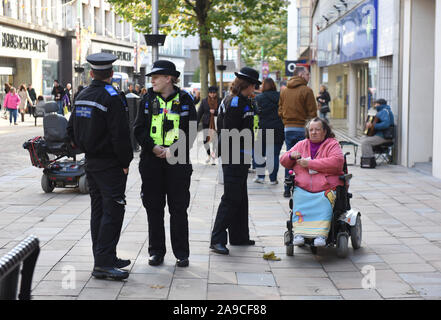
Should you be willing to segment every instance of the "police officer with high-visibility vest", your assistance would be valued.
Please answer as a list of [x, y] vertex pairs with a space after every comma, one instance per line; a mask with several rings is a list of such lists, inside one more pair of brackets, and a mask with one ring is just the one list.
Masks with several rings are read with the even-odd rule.
[[[212, 232], [210, 247], [214, 252], [221, 254], [230, 254], [226, 246], [228, 238], [231, 245], [254, 245], [255, 241], [250, 239], [248, 221], [248, 201], [247, 184], [248, 170], [250, 166], [253, 144], [254, 112], [249, 97], [254, 91], [256, 85], [260, 85], [259, 74], [255, 69], [245, 67], [235, 73], [236, 77], [231, 86], [231, 93], [223, 100], [219, 110], [219, 116], [222, 123], [218, 151], [222, 159], [222, 165], [224, 181], [224, 193], [220, 202]], [[245, 138], [240, 137], [234, 142], [236, 133], [244, 134]], [[250, 138], [247, 143], [246, 135]], [[237, 163], [235, 159], [240, 159]]]
[[[187, 267], [189, 263], [189, 242], [187, 209], [190, 201], [190, 183], [192, 172], [192, 166], [189, 159], [189, 151], [196, 137], [196, 123], [194, 123], [195, 128], [194, 137], [190, 136], [190, 122], [197, 119], [193, 98], [188, 92], [179, 89], [176, 85], [180, 74], [172, 62], [165, 60], [159, 60], [153, 63], [153, 69], [146, 75], [151, 77], [152, 86], [144, 96], [140, 103], [134, 130], [135, 136], [142, 149], [140, 157], [139, 169], [142, 180], [141, 193], [142, 201], [147, 213], [149, 241], [149, 265], [156, 266], [162, 264], [166, 253], [164, 219], [164, 210], [167, 199], [170, 216], [170, 234], [173, 253], [177, 260], [176, 265], [180, 267]], [[177, 151], [173, 151], [175, 146], [184, 146], [184, 149], [178, 147]]]
[[128, 272], [120, 269], [130, 265], [130, 260], [117, 259], [116, 248], [120, 236], [125, 210], [125, 192], [129, 165], [134, 156], [131, 146], [129, 125], [126, 108], [118, 93], [111, 84], [113, 74], [112, 63], [118, 58], [108, 53], [98, 53], [90, 55], [86, 58], [92, 68], [90, 74], [93, 80], [89, 86], [81, 91], [76, 98], [73, 110], [68, 123], [67, 132], [73, 146], [77, 147], [85, 153], [87, 179], [91, 200], [91, 225], [92, 249], [94, 256], [94, 267], [92, 275], [97, 278], [125, 279], [129, 276]]

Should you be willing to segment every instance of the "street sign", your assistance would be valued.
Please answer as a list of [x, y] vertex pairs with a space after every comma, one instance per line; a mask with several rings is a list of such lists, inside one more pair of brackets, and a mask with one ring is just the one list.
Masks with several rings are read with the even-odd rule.
[[262, 79], [264, 79], [268, 78], [269, 74], [269, 63], [267, 62], [263, 62], [262, 65]]
[[286, 76], [292, 76], [295, 69], [296, 65], [295, 61], [293, 61], [285, 60], [285, 72]]
[[293, 73], [296, 67], [300, 67], [301, 66], [305, 67], [309, 69], [309, 65], [306, 60], [285, 60], [285, 74], [288, 78], [289, 77], [293, 76]]

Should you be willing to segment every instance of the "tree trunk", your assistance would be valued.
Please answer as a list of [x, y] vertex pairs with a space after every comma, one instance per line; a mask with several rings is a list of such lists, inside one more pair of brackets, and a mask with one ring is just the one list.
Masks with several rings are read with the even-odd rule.
[[208, 74], [209, 72], [208, 67], [209, 51], [208, 42], [201, 39], [203, 38], [201, 36], [200, 39], [199, 51], [200, 69], [200, 77], [201, 89], [200, 96], [201, 100], [207, 97], [208, 95]]
[[209, 84], [210, 82], [210, 86], [215, 86], [217, 85], [216, 76], [216, 72], [215, 59], [213, 49], [212, 42], [210, 39], [209, 44], [209, 55], [208, 66], [210, 78]]

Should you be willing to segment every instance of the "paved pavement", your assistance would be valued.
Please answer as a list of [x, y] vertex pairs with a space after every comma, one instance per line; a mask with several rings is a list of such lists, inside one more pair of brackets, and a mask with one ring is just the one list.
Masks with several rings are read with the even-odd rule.
[[[27, 138], [42, 134], [42, 126], [34, 128], [32, 123], [11, 128], [0, 119], [0, 144], [2, 167], [0, 173], [0, 256], [7, 252], [28, 235], [33, 234], [40, 239], [42, 249], [34, 275], [32, 299], [147, 299], [246, 300], [357, 299], [441, 299], [441, 180], [398, 166], [381, 165], [372, 171], [351, 166], [350, 170], [354, 177], [351, 184], [352, 206], [362, 212], [363, 232], [362, 248], [356, 251], [351, 248], [347, 259], [337, 258], [335, 249], [321, 249], [316, 256], [305, 248], [296, 248], [294, 257], [286, 257], [283, 239], [288, 212], [288, 202], [282, 195], [283, 172], [279, 172], [279, 185], [273, 186], [252, 183], [253, 173], [249, 177], [250, 226], [251, 238], [257, 240], [254, 247], [229, 246], [230, 256], [221, 256], [209, 251], [210, 232], [223, 189], [217, 182], [218, 167], [197, 163], [196, 147], [192, 156], [194, 162], [189, 213], [191, 255], [189, 268], [176, 268], [167, 233], [167, 252], [164, 265], [154, 268], [147, 264], [147, 218], [139, 196], [141, 181], [137, 170], [138, 154], [131, 165], [127, 187], [127, 207], [118, 251], [119, 257], [131, 259], [130, 276], [126, 281], [119, 282], [98, 280], [91, 277], [92, 260], [89, 224], [90, 200], [88, 195], [82, 195], [73, 189], [56, 189], [52, 194], [45, 194], [40, 187], [41, 170], [30, 166], [30, 160], [21, 145]], [[264, 252], [274, 251], [281, 261], [267, 261], [262, 258]]]

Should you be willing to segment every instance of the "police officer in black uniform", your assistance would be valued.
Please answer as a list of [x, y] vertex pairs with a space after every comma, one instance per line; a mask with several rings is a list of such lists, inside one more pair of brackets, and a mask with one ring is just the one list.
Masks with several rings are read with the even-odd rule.
[[120, 236], [125, 210], [125, 191], [129, 165], [134, 156], [131, 148], [129, 127], [126, 109], [118, 93], [110, 83], [113, 75], [112, 64], [118, 58], [113, 55], [106, 53], [97, 53], [88, 56], [87, 60], [91, 66], [90, 74], [93, 79], [92, 84], [80, 92], [76, 99], [67, 130], [73, 146], [79, 148], [85, 153], [86, 161], [86, 171], [91, 200], [91, 231], [94, 257], [95, 263], [92, 275], [97, 278], [125, 279], [129, 276], [128, 272], [120, 269], [130, 265], [130, 260], [117, 259], [116, 248]]
[[[249, 97], [254, 91], [256, 85], [260, 85], [259, 74], [255, 69], [245, 67], [235, 73], [236, 77], [231, 87], [231, 93], [223, 100], [219, 110], [219, 116], [222, 127], [219, 142], [218, 151], [221, 157], [224, 181], [224, 192], [220, 203], [212, 232], [210, 248], [215, 252], [221, 254], [230, 254], [226, 245], [228, 236], [231, 245], [254, 245], [255, 241], [249, 239], [247, 180], [250, 165], [254, 138], [253, 132], [254, 112]], [[239, 139], [239, 145], [233, 145], [234, 138], [228, 136], [234, 129], [247, 135], [251, 139]], [[235, 162], [235, 153], [239, 153], [239, 163]], [[224, 151], [229, 150], [228, 156]]]
[[[142, 149], [140, 157], [139, 170], [142, 178], [141, 197], [147, 213], [149, 237], [149, 265], [156, 266], [162, 264], [166, 253], [164, 221], [164, 208], [167, 200], [170, 216], [170, 233], [173, 253], [177, 259], [177, 266], [184, 267], [189, 266], [189, 243], [187, 210], [190, 200], [190, 183], [192, 172], [192, 166], [189, 160], [189, 151], [196, 137], [196, 112], [192, 96], [175, 85], [180, 74], [172, 62], [165, 60], [158, 60], [153, 64], [153, 68], [147, 76], [152, 76], [152, 86], [144, 96], [140, 103], [134, 130], [135, 136]], [[193, 122], [194, 132], [190, 137], [190, 122]], [[178, 151], [172, 151], [179, 145]]]

